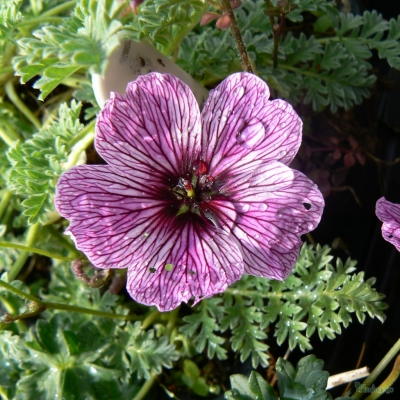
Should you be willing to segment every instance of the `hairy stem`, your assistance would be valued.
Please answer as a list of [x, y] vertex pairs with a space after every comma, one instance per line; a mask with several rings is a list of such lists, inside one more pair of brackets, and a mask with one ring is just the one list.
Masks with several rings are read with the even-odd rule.
[[[29, 256], [30, 252], [24, 249], [23, 249], [15, 263], [12, 266], [8, 272], [8, 277], [9, 281], [13, 280], [17, 277], [24, 265]], [[27, 235], [25, 241], [25, 246], [23, 247], [29, 248], [34, 243], [35, 237], [39, 227], [39, 222], [30, 226], [27, 231]], [[8, 248], [9, 247], [19, 248], [13, 246], [21, 246], [14, 244], [10, 243], [6, 243]]]
[[[364, 387], [368, 388], [377, 378], [391, 361], [399, 352], [400, 350], [400, 338], [384, 357], [371, 373], [368, 377], [363, 383]], [[352, 396], [352, 398], [359, 399], [360, 399], [362, 395], [362, 391], [356, 391]]]
[[0, 247], [13, 248], [19, 249], [24, 251], [27, 253], [35, 253], [41, 255], [46, 256], [50, 258], [56, 259], [64, 261], [71, 261], [75, 259], [77, 257], [66, 257], [49, 252], [48, 251], [33, 247], [27, 245], [23, 245], [7, 242], [0, 242]]
[[17, 94], [13, 85], [13, 81], [9, 80], [5, 85], [5, 90], [9, 99], [22, 114], [38, 129], [42, 128], [41, 127], [41, 124], [39, 120], [29, 109], [22, 101]]
[[227, 13], [231, 20], [231, 31], [237, 46], [241, 60], [243, 70], [250, 73], [254, 73], [252, 67], [250, 59], [242, 36], [236, 19], [232, 8], [229, 0], [222, 0], [223, 11]]
[[63, 310], [82, 313], [106, 318], [128, 320], [140, 320], [141, 318], [133, 314], [128, 315], [118, 314], [97, 310], [66, 304], [60, 303], [56, 303], [43, 301], [35, 296], [29, 294], [2, 280], [0, 280], [0, 286], [19, 296], [39, 305], [42, 309], [43, 312], [46, 309], [50, 309]]

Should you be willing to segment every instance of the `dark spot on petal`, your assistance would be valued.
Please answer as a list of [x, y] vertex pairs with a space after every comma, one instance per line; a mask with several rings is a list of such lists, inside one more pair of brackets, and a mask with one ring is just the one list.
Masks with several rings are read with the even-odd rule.
[[303, 205], [306, 210], [310, 210], [311, 208], [311, 204], [309, 203], [305, 203], [307, 202], [303, 203]]
[[160, 59], [157, 59], [158, 63], [163, 66], [165, 67], [165, 65], [162, 60], [163, 59], [158, 58]]
[[156, 269], [151, 267], [150, 269], [149, 267], [149, 271], [152, 273], [155, 273], [156, 271]]
[[142, 68], [143, 67], [146, 65], [145, 60], [141, 57], [139, 57], [139, 61]]
[[393, 238], [393, 235], [389, 234], [391, 235], [388, 235], [389, 240], [390, 239]]
[[195, 273], [195, 271], [191, 270], [188, 272], [192, 275], [196, 274]]

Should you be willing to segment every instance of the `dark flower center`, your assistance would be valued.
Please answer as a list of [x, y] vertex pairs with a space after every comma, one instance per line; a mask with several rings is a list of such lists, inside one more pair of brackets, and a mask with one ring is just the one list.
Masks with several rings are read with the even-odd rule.
[[203, 215], [210, 219], [208, 207], [207, 203], [209, 203], [214, 195], [219, 191], [216, 187], [215, 180], [212, 176], [207, 174], [208, 166], [204, 161], [199, 161], [193, 165], [192, 170], [184, 177], [179, 177], [176, 185], [171, 189], [178, 201], [178, 211], [176, 216], [190, 212], [200, 216]]

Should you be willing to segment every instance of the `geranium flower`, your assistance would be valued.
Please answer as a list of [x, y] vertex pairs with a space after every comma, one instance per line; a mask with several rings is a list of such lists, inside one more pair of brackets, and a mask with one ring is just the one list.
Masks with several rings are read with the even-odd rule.
[[383, 222], [382, 229], [382, 234], [383, 238], [394, 245], [399, 252], [400, 250], [400, 204], [391, 203], [383, 197], [377, 201], [376, 206], [376, 214], [379, 219]]
[[79, 165], [62, 175], [57, 186], [56, 206], [61, 215], [70, 220], [69, 231], [77, 246], [97, 268], [127, 268], [127, 289], [134, 300], [147, 305], [155, 305], [162, 311], [170, 310], [193, 297], [197, 300], [223, 291], [244, 273], [282, 280], [288, 276], [296, 262], [301, 244], [300, 235], [313, 230], [320, 220], [324, 201], [316, 185], [301, 173], [288, 167], [298, 150], [301, 139], [302, 122], [290, 105], [282, 100], [269, 101], [269, 89], [263, 81], [252, 74], [237, 73], [230, 76], [211, 92], [202, 112], [188, 86], [170, 74], [150, 73], [128, 84], [126, 96], [114, 93], [97, 118], [95, 148], [109, 165]]

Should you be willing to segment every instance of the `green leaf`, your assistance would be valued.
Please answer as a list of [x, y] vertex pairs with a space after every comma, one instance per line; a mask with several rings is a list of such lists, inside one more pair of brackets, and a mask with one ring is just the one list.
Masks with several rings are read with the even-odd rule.
[[113, 369], [105, 355], [110, 344], [110, 338], [102, 334], [93, 322], [87, 321], [80, 325], [76, 324], [67, 313], [60, 313], [53, 316], [49, 321], [41, 320], [37, 322], [35, 332], [30, 332], [31, 341], [26, 343], [26, 350], [30, 353], [31, 372], [20, 379], [17, 385], [17, 391], [28, 399], [41, 398], [75, 398], [96, 399], [121, 398], [124, 388], [118, 379], [121, 375], [121, 371]]
[[225, 399], [230, 400], [257, 400], [261, 399], [266, 400], [277, 400], [278, 398], [269, 383], [265, 381], [259, 373], [252, 371], [248, 379], [242, 375], [232, 375], [230, 378], [231, 385], [231, 389], [225, 393]]
[[193, 342], [196, 347], [197, 352], [202, 352], [207, 346], [207, 357], [211, 359], [216, 355], [220, 359], [227, 359], [227, 351], [221, 346], [226, 340], [213, 332], [220, 330], [216, 322], [223, 314], [223, 307], [219, 298], [214, 298], [203, 301], [195, 308], [197, 312], [183, 318], [185, 324], [179, 329], [187, 338], [192, 338]]
[[90, 73], [96, 73], [103, 74], [108, 64], [108, 57], [116, 48], [120, 44], [117, 35], [123, 25], [122, 12], [124, 8], [124, 3], [110, 0], [80, 0], [77, 5], [71, 17], [65, 18], [65, 22], [57, 26], [45, 26], [33, 33], [33, 37], [26, 37], [19, 40], [18, 44], [21, 50], [21, 54], [13, 58], [13, 64], [17, 75], [21, 77], [21, 81], [25, 82], [37, 75], [41, 76], [34, 86], [42, 91], [40, 98], [42, 100], [67, 78], [82, 68], [88, 69]]
[[1, 0], [0, 5], [0, 67], [6, 66], [9, 60], [7, 58], [7, 46], [15, 44], [15, 29], [18, 24], [22, 19], [22, 15], [20, 12], [20, 8], [22, 4], [22, 0]]
[[52, 119], [38, 132], [34, 134], [32, 138], [22, 143], [17, 143], [6, 153], [12, 166], [8, 174], [8, 186], [18, 194], [26, 198], [22, 203], [24, 213], [28, 218], [28, 223], [32, 224], [38, 221], [43, 223], [47, 220], [46, 214], [54, 210], [53, 200], [57, 179], [64, 170], [64, 166], [68, 160], [68, 155], [74, 143], [74, 139], [85, 127], [78, 121], [82, 105], [72, 100], [70, 108], [65, 103], [60, 106], [58, 120]]
[[35, 82], [33, 88], [38, 89], [42, 92], [41, 93], [38, 98], [39, 100], [43, 100], [60, 84], [67, 78], [80, 69], [80, 66], [72, 65], [65, 63], [57, 63], [46, 68], [43, 73], [41, 78]]
[[124, 26], [124, 29], [130, 38], [139, 41], [145, 38], [150, 38], [161, 52], [167, 55], [171, 54], [186, 35], [199, 23], [202, 16], [208, 8], [208, 4], [203, 0], [158, 0], [157, 2], [149, 1], [145, 2], [140, 9], [140, 13], [133, 23]]
[[142, 378], [149, 379], [150, 375], [154, 373], [161, 373], [162, 367], [171, 368], [174, 361], [179, 358], [179, 354], [173, 344], [169, 343], [167, 337], [163, 336], [159, 338], [155, 338], [155, 333], [153, 329], [146, 331], [142, 330], [140, 322], [136, 322], [133, 324], [128, 323], [124, 331], [119, 330], [119, 342], [121, 347], [126, 353], [130, 360], [129, 364], [131, 373], [136, 372], [139, 379]]
[[22, 372], [22, 369], [20, 365], [20, 360], [24, 359], [28, 356], [27, 352], [23, 349], [23, 343], [17, 335], [13, 335], [11, 331], [0, 331], [0, 367], [1, 371], [0, 378], [0, 393], [7, 399], [11, 399], [15, 398], [16, 390], [16, 385]]
[[277, 361], [276, 368], [278, 376], [278, 385], [281, 397], [282, 400], [288, 399], [311, 400], [325, 400], [332, 399], [331, 395], [324, 390], [326, 387], [329, 374], [325, 371], [322, 371], [323, 362], [319, 360], [313, 355], [309, 355], [300, 360], [296, 368], [295, 368], [287, 361], [281, 358]]

